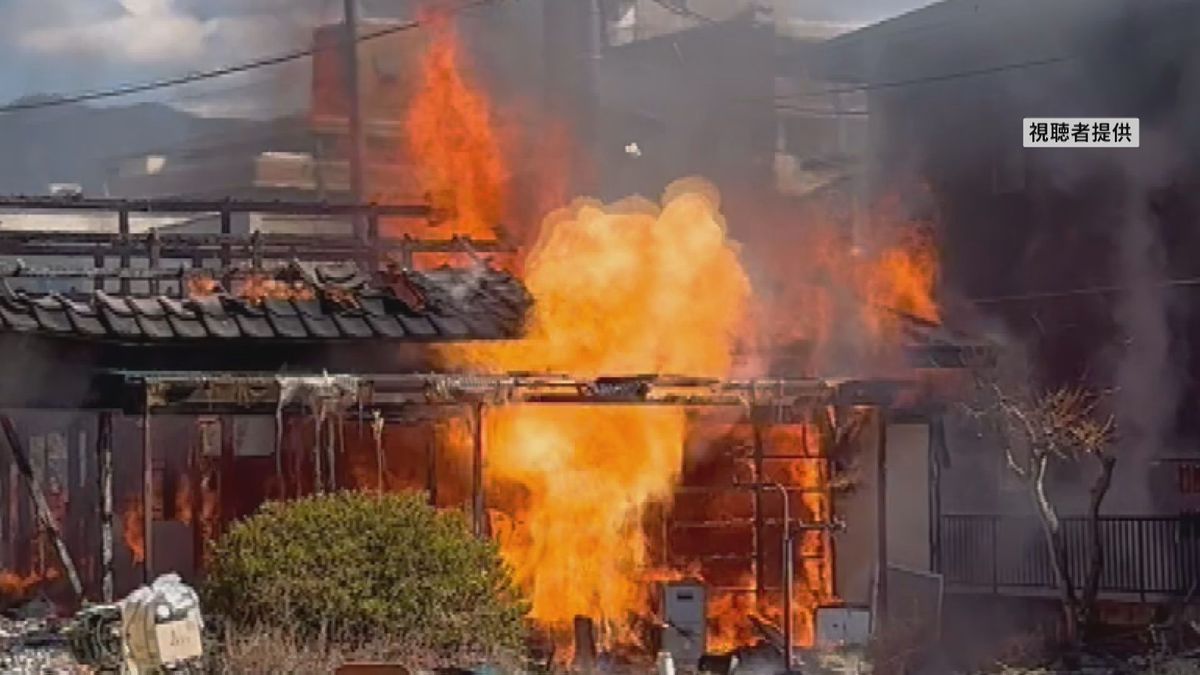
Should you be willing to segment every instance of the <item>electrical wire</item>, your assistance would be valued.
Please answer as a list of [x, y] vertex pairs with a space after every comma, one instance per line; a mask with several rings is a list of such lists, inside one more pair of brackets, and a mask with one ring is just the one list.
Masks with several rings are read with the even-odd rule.
[[[228, 76], [284, 64], [310, 57], [324, 50], [331, 50], [345, 46], [345, 39], [339, 39], [336, 44], [321, 48], [307, 48], [205, 71], [144, 82], [128, 84], [104, 90], [30, 101], [11, 103], [0, 107], [0, 114], [37, 110], [134, 95]], [[414, 20], [358, 36], [356, 42], [361, 43], [419, 28], [425, 25], [426, 21]], [[445, 13], [452, 15], [499, 1], [497, 0], [470, 0]]]
[[1073, 56], [1054, 56], [1040, 59], [1009, 63], [1000, 65], [908, 79], [875, 82], [829, 88], [823, 90], [803, 91], [776, 97], [779, 102], [801, 97], [822, 96], [870, 91], [981, 76], [1045, 66], [1066, 62], [1079, 57]]
[[[1055, 299], [1091, 295], [1101, 295], [1119, 293], [1134, 290], [1133, 286], [1122, 286], [1114, 285], [1051, 291], [1034, 292], [979, 298], [968, 298], [973, 304], [996, 304], [1007, 302], [1032, 301], [1042, 299]], [[1148, 285], [1153, 288], [1167, 288], [1200, 286], [1200, 277], [1190, 277], [1192, 278], [1172, 279]]]

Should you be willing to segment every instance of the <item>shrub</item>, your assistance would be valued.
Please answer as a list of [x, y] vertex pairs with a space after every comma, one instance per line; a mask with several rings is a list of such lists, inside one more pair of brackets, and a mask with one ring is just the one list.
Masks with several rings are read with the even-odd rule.
[[346, 492], [265, 505], [258, 513], [232, 527], [215, 545], [204, 593], [208, 611], [223, 617], [231, 628], [246, 630], [276, 627], [306, 638], [351, 645], [386, 639], [439, 653], [471, 652], [492, 654], [518, 649], [524, 636], [525, 603], [520, 597], [494, 543], [473, 538], [461, 513], [436, 511], [417, 493], [383, 495]]

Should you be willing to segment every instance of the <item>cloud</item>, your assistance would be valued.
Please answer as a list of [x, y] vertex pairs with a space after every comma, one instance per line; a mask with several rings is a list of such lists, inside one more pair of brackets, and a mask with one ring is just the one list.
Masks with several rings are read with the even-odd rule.
[[[0, 60], [10, 66], [0, 70], [0, 101], [32, 94], [76, 93], [221, 67], [308, 46], [314, 25], [329, 19], [322, 11], [332, 4], [321, 0], [0, 0]], [[257, 107], [262, 115], [289, 113], [307, 89], [307, 66], [292, 64], [157, 92], [136, 98], [113, 100], [122, 103], [140, 100], [156, 100], [171, 103], [177, 98], [186, 99], [180, 107], [204, 110], [205, 114], [223, 114], [224, 100], [233, 104], [229, 114], [240, 114]]]
[[94, 58], [119, 61], [131, 64], [169, 64], [190, 63], [205, 56], [209, 42], [215, 32], [216, 20], [202, 21], [178, 10], [170, 0], [122, 0], [123, 13], [105, 20], [44, 26], [24, 33], [17, 38], [17, 45], [35, 55], [45, 57]]

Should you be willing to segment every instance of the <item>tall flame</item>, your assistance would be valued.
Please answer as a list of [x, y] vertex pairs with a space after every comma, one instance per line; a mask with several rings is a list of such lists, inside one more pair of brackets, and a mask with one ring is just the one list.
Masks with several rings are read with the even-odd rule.
[[421, 181], [430, 194], [436, 207], [450, 216], [454, 234], [484, 238], [491, 237], [506, 207], [505, 187], [508, 179], [508, 170], [503, 160], [489, 105], [482, 92], [466, 79], [461, 68], [457, 37], [447, 19], [427, 12], [432, 29], [432, 40], [421, 67], [421, 82], [407, 116], [405, 125], [411, 157]]
[[[661, 373], [721, 377], [730, 370], [732, 345], [750, 295], [749, 281], [726, 234], [715, 188], [694, 179], [671, 186], [660, 207], [640, 199], [609, 206], [583, 201], [546, 219], [540, 239], [526, 263], [526, 282], [536, 301], [529, 337], [516, 343], [452, 348], [445, 353], [451, 362], [490, 370], [567, 372], [579, 376]], [[564, 627], [576, 615], [591, 616], [614, 628], [613, 637], [628, 637], [630, 615], [645, 610], [646, 545], [641, 520], [649, 505], [668, 500], [681, 470], [686, 421], [681, 409], [515, 406], [489, 412], [487, 432], [488, 473], [515, 518], [515, 529], [501, 540], [502, 551], [531, 595], [534, 618], [551, 627]]]

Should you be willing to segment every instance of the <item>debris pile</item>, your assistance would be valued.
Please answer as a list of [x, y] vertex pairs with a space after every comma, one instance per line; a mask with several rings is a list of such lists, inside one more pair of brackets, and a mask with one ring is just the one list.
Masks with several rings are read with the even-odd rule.
[[117, 604], [86, 607], [67, 621], [55, 618], [53, 604], [36, 600], [0, 618], [0, 673], [28, 673], [69, 675], [99, 672], [148, 673], [176, 669], [197, 663], [203, 658], [202, 638], [203, 624], [196, 592], [172, 574], [159, 577], [151, 586], [142, 586]]
[[91, 669], [80, 665], [71, 653], [68, 643], [62, 635], [62, 625], [53, 618], [53, 605], [43, 600], [35, 600], [0, 617], [0, 673], [47, 673], [57, 675], [92, 673]]

